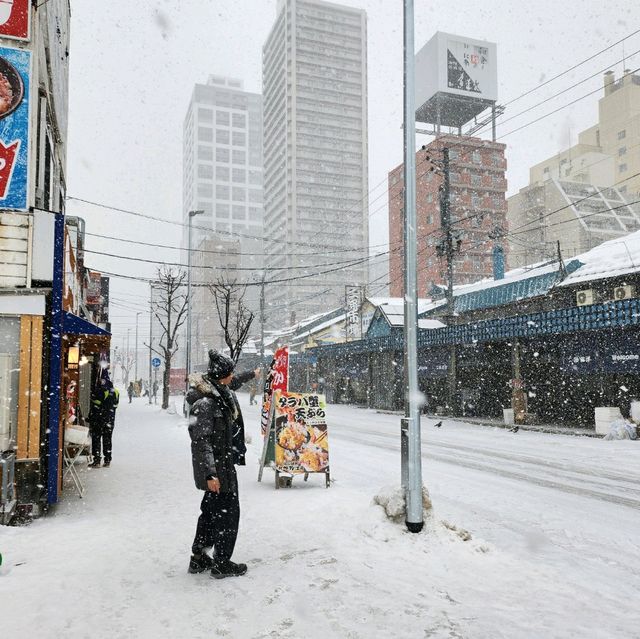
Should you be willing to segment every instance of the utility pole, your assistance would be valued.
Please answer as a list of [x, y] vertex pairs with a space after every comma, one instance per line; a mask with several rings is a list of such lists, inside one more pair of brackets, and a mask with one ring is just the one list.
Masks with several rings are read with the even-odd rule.
[[[443, 151], [443, 188], [441, 198], [441, 226], [444, 233], [444, 254], [446, 259], [447, 275], [447, 295], [446, 293], [448, 324], [454, 325], [455, 307], [453, 291], [454, 274], [453, 261], [455, 251], [452, 230], [450, 199], [450, 165], [449, 148], [445, 147]], [[449, 348], [449, 361], [447, 381], [447, 402], [450, 415], [456, 413], [457, 372], [456, 349], [455, 344], [451, 344]]]
[[264, 356], [264, 340], [265, 318], [265, 283], [266, 271], [263, 270], [263, 274], [261, 283], [260, 304], [260, 313], [261, 335], [260, 358], [261, 361], [260, 366], [263, 371], [265, 367]]
[[404, 244], [404, 364], [405, 392], [405, 415], [401, 423], [401, 451], [402, 483], [405, 495], [407, 529], [414, 533], [421, 532], [423, 525], [420, 413], [420, 405], [417, 370], [417, 240], [415, 137], [415, 66], [414, 21], [414, 0], [404, 0], [404, 209], [405, 213]]
[[150, 309], [149, 313], [150, 317], [149, 328], [149, 360], [148, 364], [149, 386], [148, 385], [149, 391], [148, 395], [149, 397], [149, 404], [152, 405], [152, 363], [153, 353], [152, 349], [153, 343], [153, 301], [152, 296], [153, 288], [153, 284], [154, 283], [150, 282]]
[[126, 350], [127, 354], [126, 367], [127, 365], [126, 372], [126, 379], [125, 383], [128, 387], [129, 380], [130, 362], [130, 333], [131, 329], [127, 328]]
[[137, 382], [138, 376], [138, 323], [139, 315], [142, 313], [137, 311], [136, 316], [135, 339], [135, 355], [134, 374], [134, 378]]
[[189, 386], [189, 376], [191, 372], [191, 291], [191, 274], [192, 252], [192, 221], [193, 217], [204, 213], [204, 210], [193, 210], [188, 212], [188, 259], [187, 282], [187, 327], [186, 350], [186, 365], [185, 386], [187, 391]]

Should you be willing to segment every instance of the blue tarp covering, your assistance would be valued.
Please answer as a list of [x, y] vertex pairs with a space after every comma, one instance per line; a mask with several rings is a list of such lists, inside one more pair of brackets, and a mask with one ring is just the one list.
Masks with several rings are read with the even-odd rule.
[[65, 311], [63, 321], [63, 330], [64, 334], [79, 335], [88, 335], [109, 336], [112, 334], [96, 325], [95, 325], [84, 319]]

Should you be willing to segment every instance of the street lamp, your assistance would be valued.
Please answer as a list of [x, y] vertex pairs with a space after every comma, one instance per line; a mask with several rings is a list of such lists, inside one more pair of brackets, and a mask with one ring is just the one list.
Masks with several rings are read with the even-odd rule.
[[203, 214], [205, 210], [193, 210], [188, 212], [188, 261], [187, 284], [187, 328], [186, 351], [186, 376], [185, 384], [188, 391], [188, 379], [191, 372], [191, 282], [192, 242], [192, 218], [197, 215]]
[[129, 381], [130, 360], [130, 333], [131, 329], [127, 327], [126, 350], [126, 379], [125, 384], [128, 385]]
[[138, 319], [141, 312], [136, 312], [136, 316], [135, 339], [135, 355], [134, 376], [134, 380], [138, 380]]

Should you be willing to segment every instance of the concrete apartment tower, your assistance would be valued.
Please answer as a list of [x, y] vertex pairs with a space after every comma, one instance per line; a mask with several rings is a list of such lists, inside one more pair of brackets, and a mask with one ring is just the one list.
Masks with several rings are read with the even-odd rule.
[[263, 48], [265, 211], [265, 246], [269, 267], [283, 269], [267, 272], [267, 280], [298, 279], [266, 285], [267, 325], [276, 326], [345, 304], [345, 285], [365, 285], [368, 278], [368, 200], [367, 65], [366, 14], [362, 10], [317, 0], [279, 0], [276, 21]]
[[[241, 80], [212, 75], [205, 84], [196, 84], [184, 122], [183, 151], [183, 248], [188, 249], [189, 211], [201, 210], [205, 213], [192, 217], [192, 282], [196, 284], [211, 282], [221, 275], [225, 278], [251, 284], [261, 280], [263, 264], [263, 203], [262, 112], [262, 95], [245, 91]], [[208, 348], [224, 348], [211, 293], [205, 287], [194, 286], [192, 296], [192, 363], [194, 368], [205, 363]], [[259, 304], [259, 286], [248, 286], [245, 300], [249, 308], [257, 315]], [[183, 262], [187, 263], [186, 249]]]
[[516, 267], [557, 257], [557, 245], [559, 241], [563, 257], [570, 257], [585, 252], [603, 242], [637, 230], [640, 210], [635, 202], [640, 196], [640, 76], [627, 70], [617, 82], [613, 70], [604, 74], [604, 95], [598, 102], [599, 119], [597, 124], [579, 133], [577, 144], [530, 168], [530, 184], [508, 199], [508, 216], [510, 236], [510, 266]]

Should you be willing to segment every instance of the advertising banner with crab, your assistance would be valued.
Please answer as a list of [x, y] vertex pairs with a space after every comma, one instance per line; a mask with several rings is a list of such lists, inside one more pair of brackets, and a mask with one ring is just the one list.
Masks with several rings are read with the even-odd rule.
[[320, 394], [298, 393], [277, 390], [274, 394], [275, 450], [275, 466], [277, 471], [291, 474], [304, 473], [329, 473], [329, 453], [325, 396]]
[[31, 52], [7, 47], [0, 47], [0, 209], [11, 210], [28, 210], [29, 151]]

